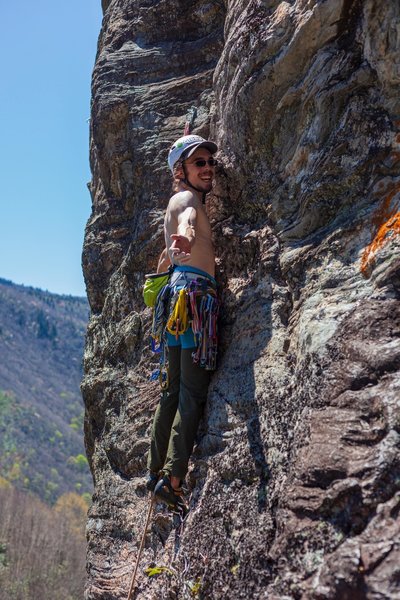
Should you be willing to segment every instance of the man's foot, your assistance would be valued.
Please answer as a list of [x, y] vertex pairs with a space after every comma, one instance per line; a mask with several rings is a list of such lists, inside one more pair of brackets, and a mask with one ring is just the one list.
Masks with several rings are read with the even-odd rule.
[[150, 471], [146, 481], [146, 486], [147, 490], [153, 493], [157, 484], [159, 480], [159, 474], [154, 472]]
[[157, 499], [167, 504], [170, 508], [179, 510], [183, 510], [187, 511], [186, 507], [183, 500], [183, 492], [181, 487], [175, 488], [172, 486], [171, 481], [168, 475], [164, 475], [158, 482], [154, 490], [154, 494]]

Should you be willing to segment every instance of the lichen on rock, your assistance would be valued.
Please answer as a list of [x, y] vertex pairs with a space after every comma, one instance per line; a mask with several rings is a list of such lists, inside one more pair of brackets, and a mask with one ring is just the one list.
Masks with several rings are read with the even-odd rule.
[[146, 540], [142, 564], [169, 567], [150, 578], [141, 571], [136, 598], [273, 599], [318, 599], [393, 598], [399, 595], [400, 423], [399, 419], [400, 359], [399, 269], [400, 5], [376, 0], [259, 0], [211, 1], [179, 0], [103, 0], [104, 17], [93, 76], [91, 132], [92, 213], [86, 229], [83, 264], [91, 312], [85, 355], [85, 374], [82, 386], [86, 407], [85, 432], [87, 449], [96, 487], [88, 522], [88, 565], [87, 600], [126, 599], [147, 506], [144, 478], [150, 426], [160, 390], [147, 379], [155, 363], [148, 347], [150, 314], [140, 300], [144, 273], [152, 271], [163, 245], [162, 224], [171, 185], [166, 159], [169, 144], [182, 134], [187, 112], [195, 105], [194, 133], [211, 137], [221, 147], [214, 191], [207, 203], [213, 231], [222, 301], [220, 365], [211, 382], [208, 404], [188, 478], [192, 509], [178, 540], [169, 514], [158, 512]]

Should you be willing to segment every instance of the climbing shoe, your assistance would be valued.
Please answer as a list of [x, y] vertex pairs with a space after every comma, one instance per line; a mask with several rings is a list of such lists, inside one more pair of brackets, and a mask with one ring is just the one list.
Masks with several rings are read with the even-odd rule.
[[188, 511], [183, 500], [183, 492], [181, 488], [175, 489], [172, 487], [170, 479], [168, 475], [164, 475], [157, 483], [154, 490], [154, 494], [157, 500], [161, 501], [168, 505], [172, 509], [176, 509], [182, 511]]
[[149, 492], [153, 493], [157, 484], [159, 480], [159, 474], [154, 472], [150, 471], [147, 478], [146, 483], [146, 487]]

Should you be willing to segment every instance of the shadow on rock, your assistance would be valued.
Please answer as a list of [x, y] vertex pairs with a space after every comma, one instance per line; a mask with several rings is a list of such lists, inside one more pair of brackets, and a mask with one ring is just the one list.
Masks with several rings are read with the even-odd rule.
[[[199, 459], [194, 470], [194, 479], [199, 480], [206, 474], [202, 472], [203, 459], [219, 454], [217, 463], [221, 482], [228, 485], [235, 480], [239, 480], [245, 485], [258, 481], [258, 492], [257, 496], [258, 512], [265, 510], [267, 497], [266, 486], [269, 475], [264, 438], [260, 419], [261, 411], [256, 390], [256, 376], [257, 362], [268, 344], [271, 336], [271, 301], [261, 298], [250, 285], [242, 294], [240, 304], [240, 317], [235, 317], [229, 322], [222, 316], [222, 335], [219, 367], [213, 378], [210, 387], [208, 407], [200, 435], [201, 439], [195, 457]], [[223, 297], [225, 306], [230, 303], [232, 294], [226, 291]]]

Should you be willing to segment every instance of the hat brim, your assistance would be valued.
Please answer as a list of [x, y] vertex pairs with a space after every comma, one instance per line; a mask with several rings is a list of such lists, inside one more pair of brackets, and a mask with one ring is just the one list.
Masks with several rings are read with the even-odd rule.
[[201, 142], [195, 143], [187, 148], [185, 150], [182, 154], [182, 157], [184, 160], [190, 157], [197, 149], [201, 148], [205, 148], [210, 151], [211, 155], [217, 152], [218, 151], [218, 147], [214, 142], [210, 141], [203, 141], [205, 142]]

